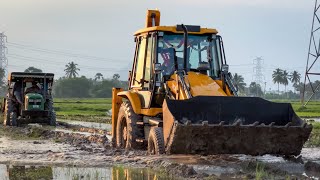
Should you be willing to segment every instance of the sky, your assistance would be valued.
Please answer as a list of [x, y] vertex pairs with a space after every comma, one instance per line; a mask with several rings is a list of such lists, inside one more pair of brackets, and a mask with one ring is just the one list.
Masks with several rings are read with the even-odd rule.
[[79, 65], [80, 70], [79, 74], [92, 79], [97, 72], [102, 73], [105, 78], [111, 78], [113, 74], [120, 73], [121, 79], [126, 80], [128, 76], [128, 72], [131, 68], [135, 47], [133, 33], [144, 26], [146, 10], [158, 8], [161, 12], [161, 25], [174, 25], [182, 23], [217, 29], [223, 38], [227, 61], [230, 66], [230, 72], [242, 75], [248, 85], [253, 81], [253, 60], [257, 57], [263, 57], [263, 72], [267, 90], [274, 90], [278, 87], [273, 83], [271, 75], [273, 70], [280, 68], [290, 72], [296, 70], [304, 76], [309, 44], [314, 4], [314, 0], [196, 0], [175, 0], [145, 1], [119, 0], [115, 1], [107, 0], [0, 0], [0, 30], [6, 34], [8, 41], [7, 45], [8, 51], [7, 57], [9, 62], [8, 71], [22, 71], [31, 65], [44, 71], [55, 73], [57, 77], [63, 76], [66, 63], [73, 61]]

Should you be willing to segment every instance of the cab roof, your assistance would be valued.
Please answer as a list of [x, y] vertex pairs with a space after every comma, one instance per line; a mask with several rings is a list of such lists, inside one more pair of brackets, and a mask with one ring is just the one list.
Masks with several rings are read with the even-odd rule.
[[[178, 26], [154, 26], [145, 28], [139, 30], [134, 33], [134, 36], [138, 36], [145, 33], [156, 31], [170, 32], [179, 34], [183, 34], [183, 31], [178, 28]], [[219, 32], [215, 29], [206, 28], [202, 28], [199, 26], [186, 26], [192, 28], [186, 28], [189, 30], [188, 33], [189, 34], [200, 34], [198, 35], [205, 34], [216, 34]], [[188, 29], [192, 29], [195, 28], [198, 30], [196, 31], [191, 31]]]
[[53, 81], [54, 75], [53, 73], [33, 73], [17, 72], [11, 72], [8, 77], [8, 79], [9, 81], [15, 79], [33, 78], [39, 78], [37, 79], [41, 78], [52, 79]]

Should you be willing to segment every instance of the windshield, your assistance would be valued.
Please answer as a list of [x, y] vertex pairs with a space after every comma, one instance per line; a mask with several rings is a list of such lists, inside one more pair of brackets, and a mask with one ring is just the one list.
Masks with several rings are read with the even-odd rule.
[[[187, 62], [187, 71], [195, 71], [205, 73], [211, 77], [218, 78], [220, 73], [221, 67], [221, 61], [220, 40], [215, 36], [209, 35], [188, 35]], [[163, 37], [159, 37], [158, 42], [158, 63], [161, 63], [163, 71], [163, 75], [169, 75], [173, 73], [175, 69], [174, 64], [174, 51], [177, 57], [178, 69], [183, 69], [183, 55], [184, 41], [183, 34], [174, 34], [164, 33]]]

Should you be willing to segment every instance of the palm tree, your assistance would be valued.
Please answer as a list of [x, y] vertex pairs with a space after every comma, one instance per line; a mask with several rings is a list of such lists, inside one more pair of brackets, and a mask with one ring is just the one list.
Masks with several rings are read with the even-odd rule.
[[233, 77], [233, 82], [237, 89], [240, 89], [238, 90], [242, 92], [245, 90], [246, 82], [245, 84], [244, 79], [240, 74], [239, 76], [236, 72]]
[[299, 84], [301, 76], [301, 74], [299, 72], [295, 71], [293, 71], [290, 76], [290, 80], [293, 84], [294, 90], [294, 92], [296, 88], [295, 87]]
[[259, 83], [258, 85], [256, 82], [251, 82], [251, 84], [249, 86], [249, 90], [251, 95], [258, 96], [262, 96], [263, 92], [262, 93], [262, 89]]
[[274, 71], [273, 70], [272, 79], [273, 77], [273, 82], [278, 84], [278, 95], [279, 93], [279, 85], [282, 81], [282, 76], [283, 70], [282, 70], [278, 68]]
[[94, 81], [95, 80], [96, 81], [102, 79], [103, 79], [103, 75], [100, 73], [96, 73]]
[[113, 76], [113, 80], [117, 81], [120, 77], [120, 75], [118, 74], [114, 74]]
[[281, 85], [282, 83], [285, 87], [285, 94], [286, 92], [286, 86], [288, 85], [289, 81], [288, 82], [289, 74], [285, 69], [282, 73], [282, 76]]
[[77, 68], [78, 64], [76, 64], [72, 61], [73, 62], [69, 62], [66, 66], [65, 64], [66, 69], [64, 71], [66, 72], [66, 76], [69, 78], [74, 78], [78, 76], [76, 75], [79, 75], [77, 71], [81, 71], [79, 70], [81, 69]]

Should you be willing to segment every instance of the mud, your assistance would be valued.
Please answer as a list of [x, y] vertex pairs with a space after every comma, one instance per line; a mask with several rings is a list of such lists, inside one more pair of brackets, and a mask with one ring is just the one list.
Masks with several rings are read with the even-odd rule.
[[[59, 171], [64, 172], [74, 172], [71, 176], [76, 177], [87, 176], [82, 173], [88, 169], [90, 175], [97, 170], [98, 174], [107, 174], [100, 177], [111, 177], [113, 170], [115, 166], [120, 166], [140, 168], [138, 171], [147, 171], [146, 174], [150, 174], [149, 169], [156, 173], [156, 179], [164, 175], [168, 179], [225, 179], [236, 178], [255, 179], [261, 177], [264, 179], [276, 179], [295, 178], [302, 179], [316, 177], [320, 177], [317, 173], [318, 170], [313, 163], [320, 161], [320, 148], [304, 148], [301, 153], [302, 157], [298, 158], [285, 158], [268, 155], [260, 156], [232, 155], [213, 155], [209, 156], [193, 155], [175, 155], [147, 156], [146, 151], [128, 151], [112, 148], [110, 145], [110, 138], [108, 129], [88, 127], [80, 123], [76, 124], [72, 124], [64, 122], [59, 125], [55, 128], [35, 125], [15, 128], [9, 128], [11, 135], [5, 135], [0, 138], [0, 165], [0, 175], [4, 165], [10, 172], [10, 167], [17, 166], [22, 169], [31, 166], [38, 166], [42, 168], [49, 167], [54, 174]], [[26, 137], [30, 137], [33, 139], [20, 139], [13, 136], [18, 134]], [[136, 179], [140, 176], [132, 175], [130, 179]], [[56, 175], [53, 177], [65, 177]], [[65, 167], [66, 171], [60, 169]]]
[[[75, 124], [66, 123], [68, 122], [59, 121], [58, 124], [64, 128], [74, 130], [72, 131], [86, 132], [96, 134], [100, 134], [102, 135], [109, 134], [109, 131], [102, 129], [95, 128], [94, 126], [89, 127], [77, 124], [73, 123]], [[89, 123], [92, 124], [94, 123]]]

